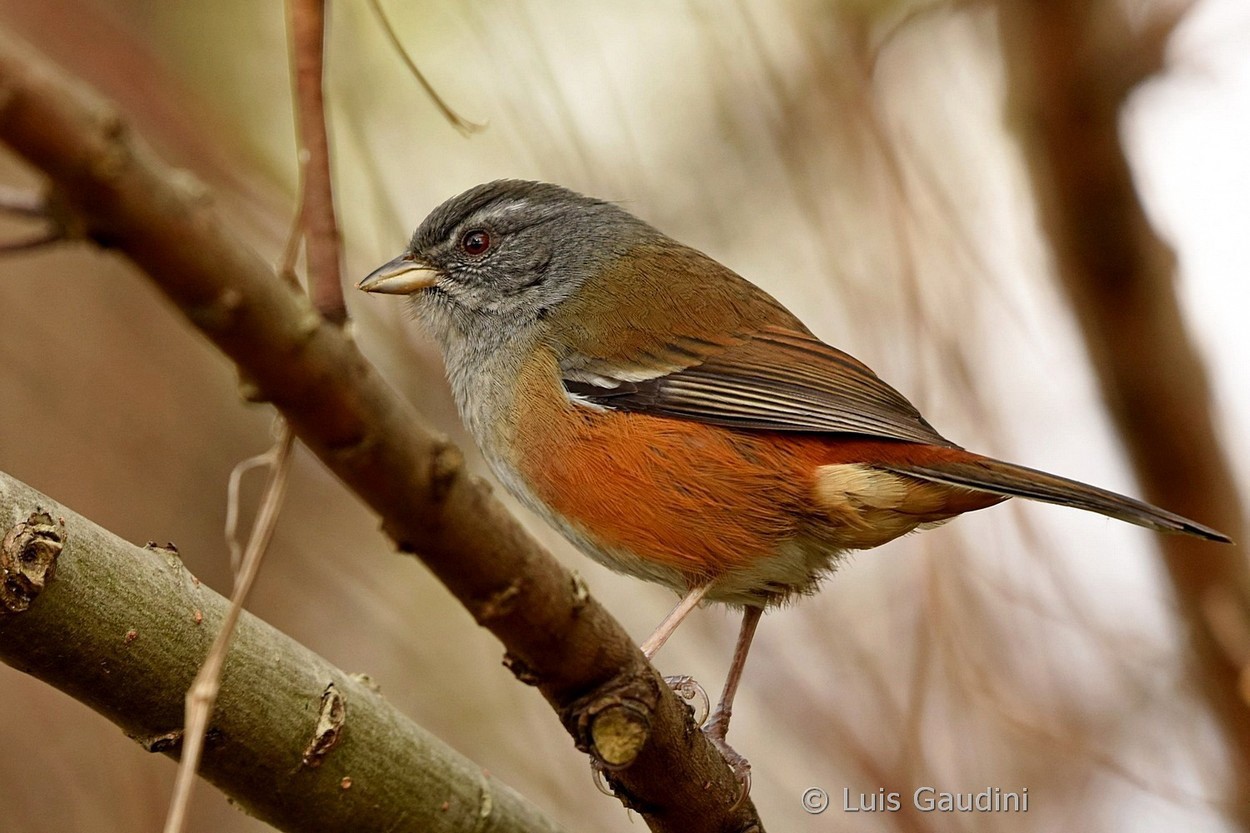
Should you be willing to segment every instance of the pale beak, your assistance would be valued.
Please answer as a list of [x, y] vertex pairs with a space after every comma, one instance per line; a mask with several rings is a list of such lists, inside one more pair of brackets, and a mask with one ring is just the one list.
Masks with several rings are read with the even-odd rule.
[[420, 261], [412, 259], [412, 255], [404, 254], [388, 262], [375, 270], [358, 282], [357, 288], [366, 292], [389, 294], [408, 294], [434, 285], [438, 276], [438, 270]]

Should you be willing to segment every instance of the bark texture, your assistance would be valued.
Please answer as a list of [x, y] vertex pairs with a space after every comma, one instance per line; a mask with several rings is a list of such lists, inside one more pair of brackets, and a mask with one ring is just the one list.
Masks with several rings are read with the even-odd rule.
[[[283, 830], [324, 833], [360, 830], [427, 831], [557, 831], [561, 830], [524, 799], [399, 713], [375, 690], [253, 616], [244, 613], [228, 658], [200, 772], [250, 813]], [[230, 603], [186, 571], [173, 548], [130, 544], [4, 473], [0, 473], [0, 534], [4, 541], [0, 563], [7, 587], [16, 581], [22, 585], [21, 605], [4, 604], [0, 616], [0, 660], [57, 687], [105, 716], [147, 749], [176, 757], [180, 749], [184, 696]]]

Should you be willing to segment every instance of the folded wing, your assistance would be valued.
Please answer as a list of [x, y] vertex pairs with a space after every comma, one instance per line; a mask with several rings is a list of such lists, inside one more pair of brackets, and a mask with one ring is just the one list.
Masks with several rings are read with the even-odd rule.
[[[609, 361], [574, 358], [566, 362], [565, 387], [574, 396], [596, 406], [700, 421], [721, 426], [760, 430], [838, 433], [947, 446], [954, 445], [937, 433], [906, 398], [879, 378], [868, 366], [808, 334], [783, 327], [769, 326], [739, 337], [732, 344], [706, 344], [702, 355], [687, 342], [656, 357], [651, 375], [634, 360], [628, 367], [614, 368]], [[688, 366], [673, 369], [674, 363]]]

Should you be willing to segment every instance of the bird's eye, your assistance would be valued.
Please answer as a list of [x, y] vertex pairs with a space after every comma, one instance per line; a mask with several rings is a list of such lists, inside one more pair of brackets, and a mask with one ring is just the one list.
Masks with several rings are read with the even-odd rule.
[[491, 238], [488, 232], [483, 229], [473, 229], [465, 233], [462, 237], [460, 243], [461, 249], [466, 253], [473, 256], [479, 256], [488, 251], [491, 245]]

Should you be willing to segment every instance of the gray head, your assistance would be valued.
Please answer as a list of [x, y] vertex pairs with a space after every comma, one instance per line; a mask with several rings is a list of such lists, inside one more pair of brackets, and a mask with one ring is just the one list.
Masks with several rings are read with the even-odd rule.
[[551, 184], [513, 180], [501, 180], [474, 187], [440, 205], [418, 227], [404, 253], [359, 282], [365, 291], [412, 295], [414, 308], [446, 350], [470, 334], [497, 344], [503, 337], [526, 332], [584, 283], [586, 277], [645, 238], [659, 233], [614, 205]]

